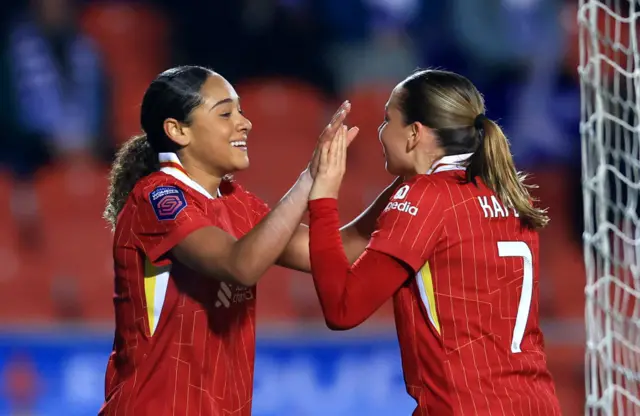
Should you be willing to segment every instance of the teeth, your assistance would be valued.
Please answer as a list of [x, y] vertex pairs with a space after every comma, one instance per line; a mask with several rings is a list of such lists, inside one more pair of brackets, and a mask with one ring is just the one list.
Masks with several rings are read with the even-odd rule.
[[246, 147], [246, 141], [235, 141], [230, 143], [234, 147]]

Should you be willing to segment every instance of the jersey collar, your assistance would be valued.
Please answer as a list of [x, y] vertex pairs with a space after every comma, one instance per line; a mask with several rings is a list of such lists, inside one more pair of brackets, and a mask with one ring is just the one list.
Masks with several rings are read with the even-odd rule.
[[445, 156], [436, 161], [432, 166], [426, 173], [428, 175], [436, 173], [445, 171], [462, 170], [462, 171], [466, 170], [466, 163], [473, 153], [465, 153], [461, 154]]
[[[214, 199], [214, 197], [205, 189], [199, 184], [190, 178], [176, 154], [172, 152], [163, 152], [158, 155], [160, 166], [160, 171], [174, 177], [175, 178], [191, 188], [202, 194], [209, 199]], [[217, 195], [221, 196], [220, 190], [218, 188]]]

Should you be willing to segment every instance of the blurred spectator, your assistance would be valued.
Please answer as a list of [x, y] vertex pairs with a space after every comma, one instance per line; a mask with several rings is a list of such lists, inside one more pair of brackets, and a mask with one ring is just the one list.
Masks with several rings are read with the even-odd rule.
[[81, 298], [82, 296], [76, 280], [61, 276], [57, 276], [52, 283], [52, 291], [51, 295], [53, 302], [55, 316], [65, 321], [70, 322], [76, 321], [83, 318], [84, 315], [81, 302]]
[[326, 41], [323, 22], [317, 19], [313, 1], [307, 0], [246, 0], [230, 1], [162, 0], [175, 26], [176, 60], [181, 63], [205, 65], [221, 73], [234, 83], [250, 78], [259, 78], [271, 76], [283, 76], [305, 81], [330, 93], [334, 88], [330, 73], [323, 58]]
[[29, 8], [15, 18], [9, 27], [4, 47], [1, 95], [5, 132], [1, 139], [4, 149], [8, 149], [2, 162], [9, 167], [17, 182], [12, 197], [12, 212], [19, 227], [21, 243], [30, 248], [37, 246], [40, 240], [38, 218], [39, 207], [33, 181], [35, 173], [44, 165], [53, 159], [63, 159], [73, 164], [81, 163], [91, 152], [104, 145], [102, 138], [105, 103], [105, 90], [100, 59], [92, 41], [77, 30], [76, 23], [76, 10], [74, 0], [31, 0]]
[[161, 72], [169, 66], [171, 53], [170, 41], [171, 37], [170, 19], [156, 5], [141, 1], [108, 1], [90, 1], [82, 10], [79, 23], [82, 31], [93, 40], [99, 49], [106, 75], [109, 81], [109, 90], [108, 117], [109, 133], [113, 143], [118, 146], [140, 131], [139, 110], [140, 101], [148, 84]]
[[[556, 0], [488, 0], [484, 2], [471, 2], [464, 0], [454, 0], [453, 23], [458, 42], [469, 62], [469, 69], [482, 91], [486, 93], [492, 118], [509, 117], [507, 129], [512, 139], [512, 149], [517, 156], [522, 156], [519, 162], [531, 165], [537, 155], [557, 157], [566, 155], [571, 149], [551, 111], [554, 90], [559, 74], [558, 69], [562, 59], [563, 41], [559, 18], [560, 2]], [[507, 105], [508, 100], [515, 105]]]
[[418, 10], [419, 4], [418, 0], [397, 0], [393, 1], [371, 0], [327, 0], [323, 2], [324, 12], [334, 36], [328, 51], [327, 62], [331, 65], [339, 90], [348, 91], [363, 85], [369, 85], [377, 83], [390, 86], [395, 84], [419, 65], [418, 55], [407, 32], [412, 17]]

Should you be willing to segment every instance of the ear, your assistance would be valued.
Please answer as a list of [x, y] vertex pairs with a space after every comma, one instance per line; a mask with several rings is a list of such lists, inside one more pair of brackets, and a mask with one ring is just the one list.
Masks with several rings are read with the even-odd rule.
[[188, 128], [177, 120], [173, 118], [167, 118], [163, 124], [164, 131], [167, 137], [169, 138], [177, 144], [181, 146], [185, 146], [189, 144], [190, 140], [190, 136], [188, 133]]
[[408, 153], [413, 150], [421, 143], [425, 142], [433, 132], [428, 128], [422, 124], [418, 122], [414, 122], [406, 127], [408, 136], [406, 149]]

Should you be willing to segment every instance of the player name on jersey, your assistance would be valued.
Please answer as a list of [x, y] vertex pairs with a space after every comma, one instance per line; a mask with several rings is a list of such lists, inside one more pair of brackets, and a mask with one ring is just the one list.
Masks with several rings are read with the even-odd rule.
[[519, 217], [518, 211], [514, 208], [508, 207], [500, 202], [494, 195], [490, 196], [478, 196], [477, 199], [484, 214], [485, 218], [503, 218], [511, 216]]

